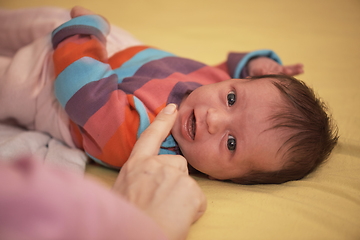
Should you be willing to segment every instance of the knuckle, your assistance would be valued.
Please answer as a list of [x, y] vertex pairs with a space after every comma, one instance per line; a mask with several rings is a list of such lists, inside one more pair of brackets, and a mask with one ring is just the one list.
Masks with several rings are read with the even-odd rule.
[[179, 162], [186, 163], [187, 163], [187, 161], [183, 156], [179, 155], [175, 155]]
[[181, 170], [186, 172], [187, 174], [188, 172], [188, 163], [187, 161], [184, 157], [180, 156], [179, 157], [179, 165]]
[[187, 161], [183, 156], [179, 155], [171, 155], [173, 159], [174, 162], [175, 160], [178, 164], [185, 165], [183, 164], [187, 165]]
[[180, 184], [184, 186], [189, 189], [199, 188], [198, 187], [198, 186], [195, 180], [189, 176], [183, 174], [179, 179], [179, 184]]

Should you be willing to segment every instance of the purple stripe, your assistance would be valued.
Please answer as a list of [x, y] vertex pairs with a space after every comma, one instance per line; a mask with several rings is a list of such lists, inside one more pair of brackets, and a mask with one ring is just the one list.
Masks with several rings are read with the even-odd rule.
[[[238, 64], [241, 60], [247, 53], [231, 53], [228, 55], [228, 59], [227, 64], [229, 72], [231, 77], [234, 77], [235, 71], [236, 68]], [[243, 77], [242, 75], [241, 77]]]
[[247, 65], [248, 67], [247, 63], [244, 68], [241, 70], [239, 78], [242, 79], [247, 78], [249, 75], [248, 69]]
[[88, 83], [75, 93], [66, 104], [65, 109], [71, 119], [80, 126], [84, 126], [88, 119], [98, 111], [102, 106], [106, 104], [112, 92], [117, 90], [117, 82], [118, 80], [117, 75], [114, 74], [106, 78], [100, 79], [100, 80]]
[[161, 59], [152, 61], [141, 66], [138, 70], [133, 77], [129, 77], [125, 78], [121, 84], [119, 84], [119, 88], [125, 92], [129, 94], [133, 94], [136, 90], [140, 88], [144, 85], [149, 81], [153, 79], [164, 79], [176, 72], [186, 75], [195, 71], [207, 65], [196, 61], [188, 59], [176, 57], [167, 57]]
[[79, 34], [93, 35], [97, 37], [101, 42], [105, 44], [106, 40], [101, 31], [95, 27], [89, 26], [79, 25], [81, 26], [74, 25], [76, 26], [70, 26], [60, 30], [53, 36], [52, 41], [53, 49], [56, 49], [57, 45], [65, 39], [71, 36]]
[[167, 100], [167, 104], [172, 103], [174, 103], [180, 106], [180, 104], [185, 94], [189, 94], [197, 88], [203, 85], [199, 84], [201, 83], [193, 82], [178, 82], [173, 88]]

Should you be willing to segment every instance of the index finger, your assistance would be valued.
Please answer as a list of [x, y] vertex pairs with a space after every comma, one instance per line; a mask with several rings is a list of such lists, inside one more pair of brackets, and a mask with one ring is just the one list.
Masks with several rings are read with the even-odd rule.
[[137, 155], [135, 159], [139, 159], [139, 157], [142, 159], [147, 157], [152, 156], [158, 155], [161, 144], [165, 138], [166, 138], [174, 124], [177, 115], [176, 106], [175, 104], [169, 104], [158, 114], [154, 120], [146, 130], [142, 133], [140, 137], [135, 144], [130, 156], [129, 161], [132, 156]]

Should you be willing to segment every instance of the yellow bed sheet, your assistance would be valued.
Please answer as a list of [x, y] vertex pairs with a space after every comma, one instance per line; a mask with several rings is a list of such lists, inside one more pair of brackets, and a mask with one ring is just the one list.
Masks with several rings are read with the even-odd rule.
[[[225, 182], [211, 181], [201, 176], [194, 176], [207, 196], [208, 202], [208, 209], [205, 215], [191, 227], [188, 239], [319, 239], [360, 239], [360, 50], [360, 0], [307, 0], [297, 1], [275, 0], [271, 1], [261, 0], [224, 0], [220, 1], [206, 0], [135, 0], [131, 1], [59, 0], [50, 1], [42, 0], [1, 0], [0, 7], [11, 8], [19, 8], [49, 5], [70, 8], [74, 5], [82, 5], [108, 17], [111, 22], [129, 31], [145, 43], [162, 48], [179, 55], [214, 64], [224, 60], [228, 51], [247, 51], [262, 48], [270, 48], [278, 53], [285, 64], [300, 62], [305, 65], [305, 73], [298, 77], [313, 87], [329, 106], [338, 125], [340, 132], [339, 144], [329, 159], [319, 170], [300, 181], [277, 185], [243, 186]], [[86, 172], [109, 186], [114, 182], [117, 172], [89, 164]]]

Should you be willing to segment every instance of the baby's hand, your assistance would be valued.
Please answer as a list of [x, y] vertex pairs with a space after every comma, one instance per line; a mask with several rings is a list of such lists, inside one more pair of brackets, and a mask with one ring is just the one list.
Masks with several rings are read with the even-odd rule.
[[94, 15], [95, 13], [91, 11], [80, 6], [76, 6], [72, 8], [70, 14], [71, 18], [74, 18], [85, 15]]
[[[95, 13], [90, 10], [84, 8], [80, 6], [76, 6], [72, 8], [70, 14], [71, 18], [74, 18], [85, 15], [95, 15]], [[101, 16], [105, 21], [109, 24], [109, 22], [105, 17]]]
[[292, 76], [300, 74], [304, 72], [303, 70], [303, 66], [302, 64], [298, 64], [283, 66], [279, 64], [275, 61], [269, 58], [265, 57], [259, 57], [254, 59], [249, 62], [248, 67], [249, 76], [256, 76], [270, 74], [284, 74]]

